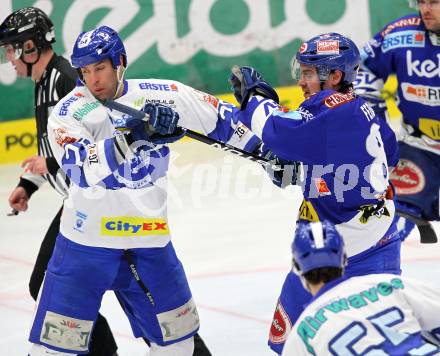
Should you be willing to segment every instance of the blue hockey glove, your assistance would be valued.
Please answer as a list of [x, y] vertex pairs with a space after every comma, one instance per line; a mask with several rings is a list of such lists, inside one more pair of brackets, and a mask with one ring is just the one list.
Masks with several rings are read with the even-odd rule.
[[169, 107], [164, 105], [148, 103], [142, 108], [142, 111], [149, 115], [149, 125], [150, 135], [149, 137], [152, 142], [158, 144], [166, 144], [174, 142], [182, 138], [185, 134], [186, 130], [177, 126], [179, 119], [179, 114]]
[[173, 134], [177, 128], [177, 124], [179, 120], [179, 114], [169, 107], [164, 105], [148, 103], [140, 110], [149, 115], [149, 123], [151, 127], [155, 134], [166, 135]]
[[232, 86], [233, 93], [236, 99], [240, 104], [242, 109], [245, 109], [252, 94], [257, 94], [279, 103], [279, 97], [275, 90], [266, 82], [264, 80], [261, 74], [253, 68], [245, 66], [241, 67], [235, 66], [231, 70], [232, 72], [229, 78], [229, 82]]
[[124, 124], [119, 126], [118, 129], [126, 130], [130, 130], [130, 132], [127, 136], [127, 142], [130, 146], [132, 142], [140, 141], [146, 141], [151, 142], [154, 144], [166, 144], [174, 142], [182, 138], [185, 134], [185, 130], [177, 126], [179, 119], [178, 113], [166, 106], [159, 104], [155, 104], [147, 103], [142, 109], [142, 111], [149, 115], [149, 119], [146, 120], [131, 116], [124, 116]]
[[297, 176], [300, 165], [300, 163], [295, 161], [291, 161], [283, 160], [278, 157], [271, 151], [266, 148], [264, 144], [260, 145], [255, 153], [264, 158], [270, 161], [271, 165], [265, 166], [264, 168], [272, 181], [275, 185], [281, 188], [284, 188], [290, 185], [295, 185], [297, 181]]

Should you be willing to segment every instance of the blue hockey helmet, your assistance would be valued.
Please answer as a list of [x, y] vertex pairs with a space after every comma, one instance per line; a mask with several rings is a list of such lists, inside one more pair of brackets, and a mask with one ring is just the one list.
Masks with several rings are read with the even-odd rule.
[[299, 81], [300, 77], [300, 64], [316, 67], [319, 78], [322, 82], [326, 81], [329, 75], [332, 70], [339, 70], [344, 73], [343, 82], [350, 84], [355, 80], [360, 64], [360, 53], [354, 42], [348, 38], [338, 33], [328, 33], [316, 36], [309, 40], [303, 43], [291, 62], [291, 73], [294, 80]]
[[117, 68], [120, 64], [120, 56], [123, 55], [123, 66], [127, 67], [127, 58], [124, 45], [117, 32], [108, 26], [100, 26], [94, 30], [81, 33], [76, 40], [71, 57], [72, 66], [76, 68], [81, 68], [87, 65], [101, 61], [106, 59], [110, 59], [114, 68]]
[[305, 222], [301, 221], [297, 223], [294, 240], [292, 244], [293, 261], [295, 274], [303, 275], [310, 271], [318, 268], [329, 267], [344, 268], [346, 263], [346, 256], [343, 239], [336, 229], [334, 224], [328, 221], [316, 222]]

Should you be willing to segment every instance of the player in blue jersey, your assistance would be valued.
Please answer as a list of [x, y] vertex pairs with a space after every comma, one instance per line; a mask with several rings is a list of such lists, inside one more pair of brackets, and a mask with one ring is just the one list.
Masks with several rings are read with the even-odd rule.
[[[396, 208], [418, 219], [426, 221], [440, 220], [439, 211], [440, 165], [440, 0], [419, 0], [410, 2], [419, 10], [419, 14], [405, 16], [388, 24], [369, 41], [361, 50], [362, 66], [355, 83], [355, 92], [363, 96], [383, 119], [387, 116], [385, 103], [380, 96], [384, 83], [390, 75], [395, 74], [398, 82], [397, 93], [397, 105], [403, 116], [401, 125], [397, 132], [400, 150], [400, 161], [390, 176], [396, 192]], [[413, 224], [406, 227], [406, 235], [411, 231]], [[423, 241], [424, 237], [420, 229]]]
[[[31, 356], [77, 354], [87, 353], [89, 342], [103, 294], [110, 289], [115, 292], [130, 322], [134, 335], [151, 341], [150, 355], [191, 356], [194, 350], [194, 337], [199, 327], [199, 318], [183, 268], [172, 245], [167, 213], [167, 175], [170, 153], [168, 144], [181, 138], [184, 132], [177, 124], [203, 132], [209, 136], [249, 151], [253, 150], [260, 140], [232, 117], [237, 108], [216, 98], [175, 81], [150, 78], [123, 80], [128, 57], [118, 33], [105, 25], [94, 30], [80, 34], [75, 43], [71, 59], [81, 80], [76, 87], [53, 108], [48, 125], [48, 138], [56, 160], [72, 182], [64, 207], [54, 253], [49, 263], [29, 338], [32, 343]], [[148, 123], [121, 113], [101, 104], [108, 99], [142, 110], [149, 115]], [[207, 348], [203, 346], [196, 355], [209, 355]]]
[[299, 223], [297, 227], [292, 245], [293, 261], [293, 269], [313, 296], [289, 335], [282, 356], [329, 355], [433, 355], [440, 353], [440, 318], [440, 289], [391, 274], [377, 274], [349, 278], [344, 275], [346, 256], [343, 240], [334, 225], [328, 221], [310, 223]]
[[[395, 210], [393, 201], [385, 198], [388, 187], [388, 169], [397, 163], [398, 153], [396, 138], [389, 126], [381, 121], [365, 101], [354, 94], [352, 86], [360, 63], [360, 55], [356, 46], [350, 39], [335, 33], [317, 36], [303, 43], [292, 62], [292, 74], [302, 89], [306, 99], [296, 111], [289, 111], [278, 106], [268, 95], [268, 85], [248, 67], [244, 67], [230, 77], [236, 96], [242, 105], [240, 120], [263, 140], [265, 148], [276, 155], [281, 162], [298, 161], [302, 163], [302, 171], [296, 183], [302, 186], [304, 197], [298, 216], [299, 221], [320, 221], [324, 219], [331, 221], [346, 239], [348, 262], [346, 272], [348, 276], [376, 273], [400, 273], [400, 242], [394, 221]], [[297, 275], [290, 271], [284, 283], [271, 328], [269, 344], [274, 351], [280, 353], [289, 332], [311, 296], [303, 287]]]

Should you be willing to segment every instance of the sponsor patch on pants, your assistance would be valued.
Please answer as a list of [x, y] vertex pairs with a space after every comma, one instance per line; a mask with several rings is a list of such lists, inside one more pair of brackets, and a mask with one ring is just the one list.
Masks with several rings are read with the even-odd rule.
[[61, 348], [74, 351], [87, 351], [90, 337], [93, 325], [93, 321], [87, 320], [76, 319], [52, 312], [47, 311], [43, 324], [40, 336], [40, 340], [42, 343]]
[[199, 326], [199, 316], [193, 299], [192, 298], [182, 306], [173, 310], [157, 314], [157, 318], [161, 328], [163, 339], [166, 342], [176, 340], [196, 331]]

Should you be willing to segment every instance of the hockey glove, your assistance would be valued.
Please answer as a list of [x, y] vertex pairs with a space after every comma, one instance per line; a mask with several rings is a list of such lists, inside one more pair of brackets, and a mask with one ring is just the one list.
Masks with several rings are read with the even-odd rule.
[[126, 135], [128, 145], [130, 145], [134, 142], [141, 141], [146, 141], [155, 144], [167, 144], [177, 141], [185, 135], [185, 130], [177, 126], [179, 116], [177, 112], [166, 106], [159, 104], [155, 104], [147, 103], [141, 110], [150, 116], [148, 120], [126, 115], [124, 118], [124, 125], [119, 126], [118, 129], [122, 131], [126, 130], [130, 130], [130, 134]]
[[278, 157], [271, 151], [266, 148], [264, 144], [262, 144], [255, 153], [259, 155], [270, 162], [271, 164], [264, 167], [264, 168], [272, 181], [275, 185], [281, 188], [284, 188], [290, 185], [295, 185], [297, 181], [297, 176], [300, 165], [300, 163], [295, 161], [291, 161], [283, 160]]
[[233, 93], [236, 99], [241, 106], [241, 109], [245, 109], [249, 100], [252, 95], [257, 94], [279, 103], [279, 97], [275, 90], [266, 82], [264, 80], [261, 74], [251, 67], [244, 66], [242, 67], [234, 66], [231, 70], [232, 72], [229, 78], [229, 82], [232, 86]]
[[149, 137], [152, 142], [156, 144], [166, 144], [174, 142], [182, 138], [185, 134], [186, 130], [177, 126], [179, 119], [179, 114], [169, 107], [164, 105], [147, 103], [142, 109], [142, 111], [149, 115], [149, 127], [150, 133]]

